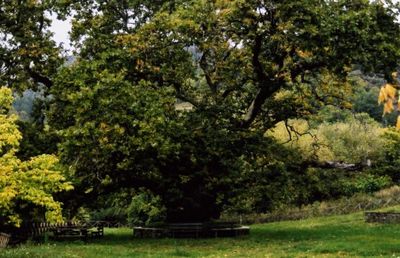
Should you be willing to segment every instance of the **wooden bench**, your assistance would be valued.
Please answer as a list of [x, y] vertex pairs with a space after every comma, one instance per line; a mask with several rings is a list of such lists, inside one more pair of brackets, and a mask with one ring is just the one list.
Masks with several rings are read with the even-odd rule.
[[248, 235], [250, 230], [250, 228], [246, 226], [239, 226], [241, 227], [223, 228], [215, 228], [211, 229], [211, 231], [214, 237], [235, 237], [239, 236]]
[[133, 230], [133, 234], [135, 237], [142, 238], [156, 238], [165, 237], [166, 231], [166, 229], [162, 228], [143, 227], [134, 227]]
[[84, 225], [67, 225], [57, 226], [53, 228], [50, 230], [53, 234], [54, 239], [58, 240], [67, 239], [79, 239], [86, 240], [89, 238], [99, 238], [103, 236], [104, 236], [104, 228], [102, 225], [98, 225], [95, 227], [91, 227], [88, 225], [82, 224]]
[[207, 222], [209, 223], [205, 223], [204, 226], [206, 228], [211, 228], [215, 229], [224, 228], [234, 228], [239, 227], [239, 224], [235, 222]]
[[169, 233], [170, 237], [177, 238], [183, 238], [187, 237], [191, 238], [193, 237], [198, 238], [202, 236], [204, 231], [204, 224], [202, 223], [171, 223], [167, 225], [167, 229]]
[[147, 238], [147, 237], [154, 238], [168, 237], [175, 238], [189, 238], [212, 237], [233, 237], [237, 236], [248, 235], [250, 230], [250, 227], [240, 226], [239, 224], [232, 222], [212, 222], [208, 223], [172, 223], [164, 225], [160, 227], [134, 227], [133, 231], [134, 237]]
[[89, 230], [87, 227], [83, 226], [75, 226], [70, 225], [72, 226], [62, 226], [56, 227], [50, 230], [53, 234], [54, 239], [58, 240], [67, 239], [78, 239], [87, 240], [87, 239], [89, 235]]
[[212, 237], [234, 237], [244, 235], [248, 235], [249, 233], [250, 228], [245, 226], [242, 226], [235, 222], [210, 222], [205, 225], [205, 227], [209, 230], [206, 230], [210, 233], [208, 235]]
[[89, 234], [90, 236], [95, 238], [99, 238], [104, 236], [104, 227], [100, 225], [94, 228], [90, 228], [89, 230]]
[[8, 244], [11, 237], [11, 235], [3, 233], [0, 232], [0, 248], [4, 248], [7, 247]]

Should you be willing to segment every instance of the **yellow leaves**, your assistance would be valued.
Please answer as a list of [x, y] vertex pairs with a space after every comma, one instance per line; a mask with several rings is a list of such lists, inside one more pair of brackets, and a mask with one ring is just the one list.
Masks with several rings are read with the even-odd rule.
[[112, 139], [117, 135], [123, 135], [125, 132], [125, 128], [117, 124], [112, 126], [111, 126], [104, 122], [99, 123], [99, 127], [101, 135], [98, 136], [99, 142], [102, 145], [107, 146], [111, 148], [113, 147], [112, 143]]
[[15, 123], [17, 118], [13, 115], [9, 115], [5, 112], [11, 107], [12, 99], [11, 91], [4, 87], [0, 89], [0, 112], [0, 130], [0, 213], [7, 218], [8, 223], [19, 226], [21, 220], [19, 214], [15, 211], [19, 209], [18, 205], [27, 203], [44, 208], [49, 221], [56, 222], [62, 220], [61, 211], [61, 204], [57, 202], [53, 199], [52, 194], [56, 192], [71, 190], [73, 188], [71, 183], [66, 181], [61, 169], [58, 158], [53, 155], [42, 155], [34, 157], [27, 161], [21, 161], [15, 155], [22, 137]]
[[308, 51], [297, 50], [296, 52], [299, 57], [304, 58], [308, 58], [312, 56], [312, 53]]
[[[381, 104], [383, 103], [384, 108], [383, 113], [383, 115], [393, 112], [395, 109], [394, 103], [396, 102], [396, 98], [397, 92], [398, 91], [394, 85], [390, 84], [386, 84], [381, 88], [378, 99], [378, 103]], [[396, 127], [400, 129], [400, 115], [397, 120], [397, 122]], [[400, 102], [398, 102], [397, 105], [397, 109], [400, 109]], [[397, 77], [397, 73], [396, 73], [391, 74], [395, 77], [396, 75]]]
[[395, 127], [400, 129], [400, 116], [398, 116], [396, 125], [397, 126]]
[[386, 101], [384, 105], [384, 114], [388, 113], [392, 113], [390, 112], [394, 111], [394, 106], [392, 101]]
[[11, 89], [4, 87], [0, 87], [0, 114], [7, 112], [10, 108], [13, 100], [12, 99], [12, 94]]
[[109, 127], [106, 123], [102, 122], [101, 122], [99, 126], [99, 127], [101, 131], [105, 131], [105, 132], [109, 131]]
[[14, 116], [10, 116], [0, 115], [0, 149], [5, 148], [3, 147], [9, 146], [9, 152], [14, 151], [16, 151], [19, 145], [19, 141], [20, 141], [22, 137], [15, 123], [16, 120]]
[[17, 54], [22, 57], [29, 57], [27, 58], [40, 57], [42, 54], [43, 56], [43, 50], [36, 44], [30, 44], [29, 46], [22, 48], [18, 49]]
[[59, 202], [59, 206], [54, 210], [50, 210], [46, 212], [45, 216], [47, 221], [55, 223], [58, 223], [63, 221], [63, 219], [61, 215], [61, 205]]
[[18, 149], [19, 143], [22, 137], [15, 123], [18, 118], [14, 115], [9, 115], [8, 113], [12, 103], [13, 99], [11, 90], [5, 87], [1, 87], [0, 90], [0, 154], [2, 149], [7, 149], [7, 151], [4, 155], [8, 153], [14, 153]]
[[139, 59], [137, 59], [136, 62], [136, 69], [140, 70], [141, 71], [142, 71], [145, 65], [143, 60]]
[[60, 221], [61, 217], [61, 204], [57, 202], [53, 199], [52, 194], [56, 192], [72, 190], [73, 188], [71, 183], [67, 182], [60, 169], [57, 156], [52, 155], [42, 155], [31, 158], [29, 161], [19, 161], [17, 157], [13, 156], [7, 157], [10, 160], [0, 159], [0, 170], [4, 164], [15, 164], [12, 168], [9, 167], [9, 173], [1, 173], [0, 190], [0, 212], [10, 214], [8, 219], [11, 224], [18, 225], [20, 221], [18, 215], [13, 211], [16, 207], [16, 203], [29, 203], [44, 208], [49, 221], [54, 222]]
[[343, 105], [344, 108], [347, 109], [351, 109], [353, 105], [351, 104], [353, 103], [348, 102], [344, 102]]
[[105, 145], [109, 142], [108, 137], [102, 137], [99, 139], [99, 143], [102, 145]]
[[300, 151], [303, 158], [308, 159], [314, 156], [318, 157], [322, 160], [331, 160], [333, 157], [333, 153], [328, 149], [326, 145], [322, 144], [318, 146], [318, 149], [316, 144], [321, 140], [315, 137], [315, 132], [310, 129], [308, 124], [306, 120], [299, 120], [288, 120], [287, 127], [283, 121], [279, 123], [271, 130], [267, 131], [267, 135], [274, 137], [277, 141]]
[[393, 102], [395, 99], [396, 93], [396, 89], [393, 85], [389, 84], [385, 84], [381, 89], [379, 94], [379, 98], [378, 100], [379, 104], [390, 101], [391, 102]]
[[38, 0], [28, 0], [27, 2], [28, 6], [33, 7], [38, 4]]
[[217, 0], [215, 4], [218, 8], [227, 8], [231, 6], [232, 5], [232, 1], [230, 0]]
[[11, 200], [17, 195], [17, 191], [12, 187], [8, 186], [10, 187], [5, 187], [0, 193], [0, 208], [1, 206], [6, 207], [10, 207], [11, 203]]
[[285, 123], [283, 122], [277, 124], [275, 128], [266, 132], [266, 134], [273, 137], [279, 142], [299, 151], [304, 159], [317, 159], [322, 162], [334, 160], [341, 160], [346, 162], [355, 163], [362, 162], [366, 157], [373, 159], [380, 157], [382, 149], [384, 145], [381, 136], [385, 131], [376, 123], [365, 123], [365, 121], [352, 118], [346, 122], [328, 123], [321, 124], [316, 128], [310, 128], [306, 120], [290, 120]]

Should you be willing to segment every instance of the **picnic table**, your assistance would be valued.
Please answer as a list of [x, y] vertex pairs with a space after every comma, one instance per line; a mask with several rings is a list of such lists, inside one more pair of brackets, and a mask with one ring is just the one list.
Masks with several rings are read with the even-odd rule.
[[69, 226], [60, 226], [55, 228], [51, 230], [55, 239], [74, 238], [87, 239], [89, 229], [85, 226], [80, 226], [73, 225]]
[[197, 238], [201, 236], [204, 230], [203, 223], [170, 223], [167, 228], [168, 228], [170, 235], [170, 237], [175, 238], [193, 237]]
[[94, 229], [86, 225], [62, 225], [64, 226], [59, 226], [52, 229], [51, 231], [53, 234], [54, 238], [58, 240], [63, 239], [71, 239], [71, 238], [87, 240], [90, 237], [100, 237], [104, 235], [104, 230], [102, 226], [98, 226]]
[[236, 223], [232, 222], [210, 222], [208, 223], [171, 223], [164, 225], [160, 227], [134, 227], [133, 232], [134, 236], [142, 238], [148, 237], [155, 238], [163, 237], [182, 238], [188, 238], [211, 237], [232, 237], [245, 235], [249, 235], [249, 227], [242, 226]]

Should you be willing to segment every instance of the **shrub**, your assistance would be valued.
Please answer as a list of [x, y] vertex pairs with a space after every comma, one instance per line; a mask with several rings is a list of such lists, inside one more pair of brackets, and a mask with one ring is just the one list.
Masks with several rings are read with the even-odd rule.
[[297, 220], [315, 217], [323, 216], [347, 214], [360, 211], [363, 211], [389, 207], [400, 204], [400, 186], [394, 186], [389, 188], [381, 190], [372, 194], [359, 193], [349, 197], [345, 197], [335, 200], [316, 202], [298, 207], [290, 206], [283, 206], [269, 213], [257, 213], [240, 215], [227, 213], [223, 214], [222, 220], [239, 220], [245, 224], [261, 223], [286, 220]]
[[128, 220], [129, 224], [139, 226], [155, 224], [164, 222], [166, 217], [166, 209], [163, 205], [160, 197], [155, 195], [148, 191], [142, 191], [142, 192], [133, 197], [131, 202], [128, 208]]
[[363, 174], [361, 175], [356, 177], [351, 180], [346, 179], [342, 179], [343, 185], [343, 189], [344, 195], [349, 196], [350, 196], [356, 193], [372, 193], [382, 189], [389, 186], [392, 182], [390, 178], [387, 176], [378, 176], [370, 174]]
[[16, 117], [9, 113], [11, 107], [12, 99], [11, 90], [2, 86], [0, 89], [0, 226], [8, 225], [19, 226], [25, 217], [42, 219], [41, 216], [45, 215], [44, 219], [53, 222], [62, 221], [61, 207], [61, 203], [56, 201], [53, 197], [54, 193], [73, 189], [71, 182], [67, 182], [57, 157], [53, 155], [43, 155], [32, 157], [26, 161], [22, 161], [16, 156], [19, 146], [21, 138], [21, 134], [16, 125]]

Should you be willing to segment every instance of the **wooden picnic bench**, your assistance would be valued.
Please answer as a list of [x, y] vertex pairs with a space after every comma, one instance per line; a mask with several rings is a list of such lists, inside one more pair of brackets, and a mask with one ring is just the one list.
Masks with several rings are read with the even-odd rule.
[[79, 226], [73, 225], [75, 226], [70, 225], [72, 226], [60, 226], [50, 230], [53, 233], [54, 239], [58, 240], [63, 239], [70, 239], [72, 238], [77, 239], [82, 239], [86, 240], [88, 236], [89, 229], [86, 227]]
[[142, 238], [148, 237], [155, 238], [163, 237], [182, 238], [198, 238], [203, 236], [204, 226], [203, 228], [203, 223], [172, 223], [164, 225], [163, 227], [134, 227], [134, 236]]
[[95, 228], [91, 228], [85, 225], [65, 225], [67, 226], [62, 226], [54, 227], [54, 228], [50, 230], [53, 234], [54, 239], [58, 240], [65, 239], [79, 239], [86, 240], [90, 237], [96, 238], [98, 237], [102, 237], [104, 234], [104, 229], [102, 226], [98, 226]]
[[174, 238], [178, 238], [193, 237], [198, 238], [202, 236], [204, 231], [204, 224], [202, 223], [171, 223], [167, 225], [167, 227], [170, 237]]
[[90, 236], [96, 238], [104, 236], [104, 227], [100, 225], [96, 226], [98, 227], [93, 228], [89, 228], [89, 232]]
[[166, 233], [166, 229], [164, 228], [145, 227], [134, 227], [133, 229], [133, 233], [135, 237], [142, 238], [157, 238], [164, 237]]
[[160, 227], [134, 227], [133, 232], [134, 236], [137, 237], [144, 238], [148, 237], [155, 238], [165, 237], [178, 238], [189, 238], [212, 237], [233, 237], [237, 236], [248, 235], [250, 228], [248, 227], [242, 226], [237, 223], [233, 222], [209, 222], [207, 223], [172, 223], [166, 224]]
[[241, 226], [241, 225], [235, 222], [211, 222], [204, 225], [207, 230], [208, 236], [213, 237], [234, 237], [244, 235], [248, 235], [249, 233], [250, 228], [245, 226]]

